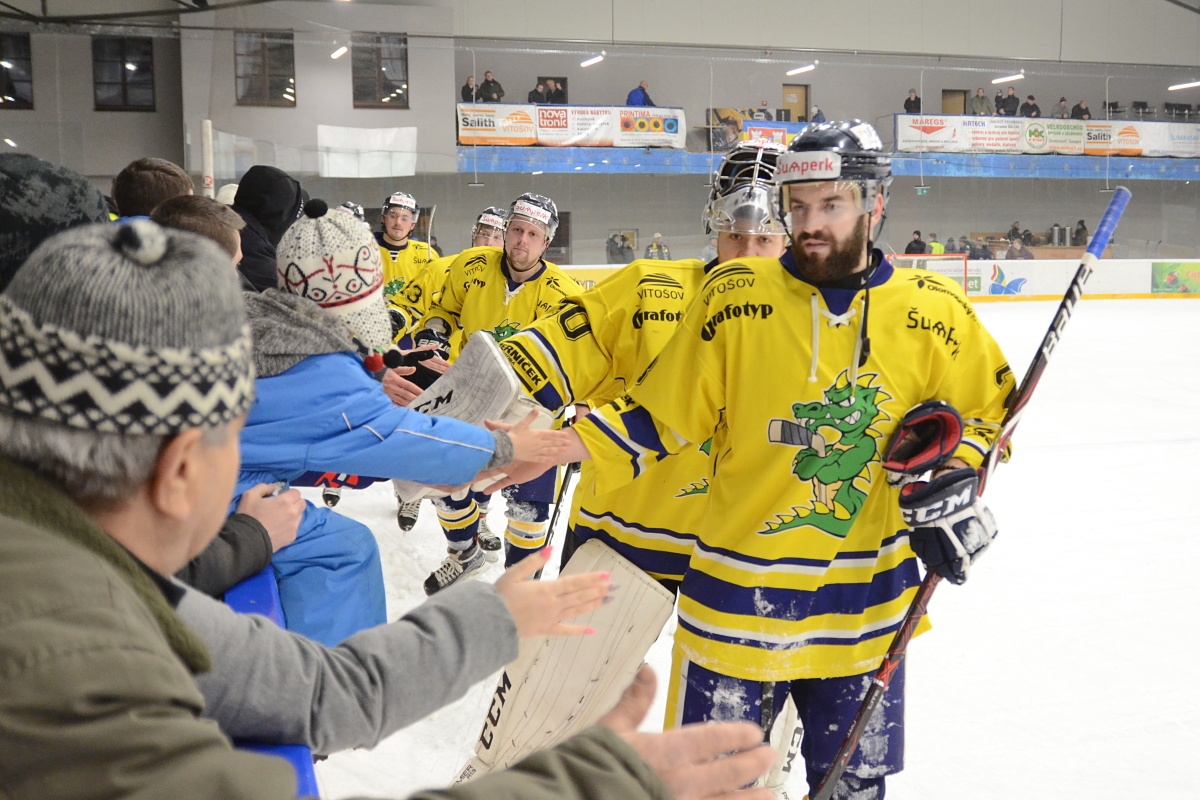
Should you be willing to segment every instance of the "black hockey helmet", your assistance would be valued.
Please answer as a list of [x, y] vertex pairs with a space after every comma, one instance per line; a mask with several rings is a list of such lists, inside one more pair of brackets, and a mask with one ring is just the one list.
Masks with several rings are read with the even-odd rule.
[[514, 200], [510, 208], [506, 225], [516, 219], [521, 219], [534, 222], [544, 229], [548, 240], [552, 240], [555, 235], [559, 222], [556, 204], [550, 198], [534, 193], [524, 193]]
[[738, 143], [723, 159], [713, 176], [711, 189], [702, 217], [706, 233], [733, 232], [751, 234], [781, 234], [785, 232], [775, 213], [773, 181], [778, 157], [786, 151], [783, 145], [760, 139]]

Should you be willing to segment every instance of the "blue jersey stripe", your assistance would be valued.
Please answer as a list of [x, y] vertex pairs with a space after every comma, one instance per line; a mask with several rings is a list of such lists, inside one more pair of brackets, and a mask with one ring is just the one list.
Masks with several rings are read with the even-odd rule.
[[788, 641], [773, 641], [757, 638], [751, 633], [744, 632], [740, 635], [724, 634], [696, 627], [682, 614], [678, 618], [679, 628], [703, 639], [722, 643], [776, 651], [797, 649], [815, 645], [829, 645], [849, 647], [882, 637], [891, 637], [899, 627], [902, 621], [896, 621], [884, 626], [860, 632], [858, 636], [841, 637], [819, 636], [798, 638]]

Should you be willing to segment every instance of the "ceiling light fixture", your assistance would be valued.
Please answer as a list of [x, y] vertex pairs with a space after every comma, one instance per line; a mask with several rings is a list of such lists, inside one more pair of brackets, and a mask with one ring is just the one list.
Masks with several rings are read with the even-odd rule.
[[346, 54], [348, 51], [348, 47], [344, 46], [340, 46], [334, 51], [330, 54], [330, 58], [335, 60]]
[[1168, 87], [1168, 91], [1173, 91], [1197, 87], [1200, 86], [1200, 81], [1194, 81], [1181, 84], [1172, 85]]
[[606, 51], [602, 50], [600, 54], [586, 59], [580, 63], [580, 66], [585, 68], [601, 62], [605, 59]]
[[994, 79], [990, 82], [994, 85], [1012, 81], [1023, 80], [1025, 76], [1023, 68], [1019, 73], [1001, 77]]
[[790, 70], [785, 73], [788, 76], [792, 76], [812, 71], [816, 69], [819, 64], [819, 60], [814, 60], [813, 63]]

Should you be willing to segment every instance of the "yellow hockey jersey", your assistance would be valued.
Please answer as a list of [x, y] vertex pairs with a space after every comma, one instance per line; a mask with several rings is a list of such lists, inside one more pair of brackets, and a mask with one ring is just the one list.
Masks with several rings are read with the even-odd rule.
[[610, 492], [671, 452], [712, 435], [713, 472], [696, 544], [681, 589], [676, 645], [689, 659], [724, 675], [762, 681], [856, 675], [876, 669], [919, 584], [920, 574], [899, 513], [897, 492], [881, 476], [880, 453], [906, 410], [923, 401], [940, 398], [958, 408], [967, 425], [957, 456], [977, 467], [997, 434], [1014, 379], [1002, 353], [954, 281], [920, 269], [895, 270], [884, 261], [874, 273], [869, 291], [870, 356], [858, 367], [866, 292], [847, 289], [819, 289], [799, 278], [789, 253], [779, 260], [759, 258], [728, 262], [711, 270], [675, 334], [630, 394], [590, 414], [575, 427], [597, 463], [595, 490]]
[[[527, 390], [541, 404], [554, 411], [573, 403], [603, 404], [622, 395], [633, 385], [674, 332], [704, 278], [704, 263], [698, 260], [668, 261], [639, 259], [624, 267], [592, 289], [569, 298], [555, 316], [537, 322], [499, 344]], [[582, 539], [599, 538], [652, 576], [680, 581], [687, 566], [706, 493], [709, 462], [706, 445], [685, 447], [678, 455], [651, 466], [635, 485], [602, 494], [592, 491], [594, 463], [583, 462], [580, 484], [573, 498], [569, 525]]]
[[488, 330], [499, 342], [541, 318], [551, 316], [558, 308], [566, 295], [581, 292], [581, 287], [560, 268], [546, 261], [537, 274], [521, 283], [514, 283], [509, 280], [503, 249], [491, 247], [466, 249], [456, 257], [451, 265], [440, 297], [434, 301], [418, 330], [425, 328], [432, 319], [444, 319], [450, 332], [461, 331], [463, 342], [475, 331]]
[[401, 291], [391, 302], [403, 312], [406, 322], [404, 330], [399, 332], [397, 340], [406, 335], [410, 336], [417, 331], [419, 325], [443, 290], [449, 271], [449, 267], [458, 256], [456, 254], [437, 258], [422, 265], [416, 275], [409, 280]]
[[383, 264], [385, 300], [390, 307], [400, 310], [405, 317], [404, 329], [396, 336], [397, 340], [412, 329], [420, 317], [412, 317], [413, 312], [407, 308], [405, 290], [410, 284], [436, 256], [426, 243], [410, 239], [402, 249], [394, 250], [385, 243], [380, 233], [376, 233], [376, 240], [379, 247]]

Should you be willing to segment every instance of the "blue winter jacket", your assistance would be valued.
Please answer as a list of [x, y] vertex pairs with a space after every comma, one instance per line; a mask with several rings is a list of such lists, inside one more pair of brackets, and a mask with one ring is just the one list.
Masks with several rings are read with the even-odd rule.
[[256, 379], [256, 397], [241, 435], [241, 466], [236, 495], [255, 484], [293, 479], [308, 471], [344, 473], [385, 478], [402, 478], [427, 484], [462, 485], [474, 477], [488, 462], [495, 448], [494, 436], [486, 430], [446, 417], [432, 417], [395, 406], [382, 391], [382, 386], [367, 373], [359, 356], [351, 353], [332, 353], [309, 356], [280, 374]]

